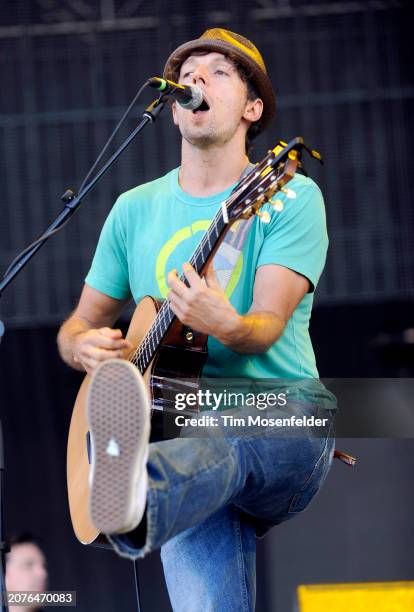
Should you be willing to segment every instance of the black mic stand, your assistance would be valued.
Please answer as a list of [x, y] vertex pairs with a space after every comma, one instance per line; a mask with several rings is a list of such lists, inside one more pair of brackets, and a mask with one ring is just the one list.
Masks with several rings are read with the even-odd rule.
[[164, 101], [162, 97], [153, 101], [143, 113], [141, 121], [135, 129], [125, 140], [117, 150], [82, 190], [76, 197], [71, 190], [67, 190], [62, 197], [64, 204], [64, 209], [47, 229], [39, 240], [20, 257], [11, 270], [9, 270], [0, 283], [0, 298], [3, 291], [14, 278], [54, 232], [64, 224], [76, 211], [80, 205], [83, 198], [95, 185], [114, 162], [128, 146], [139, 132], [150, 122], [154, 122], [164, 107], [166, 102]]
[[[15, 261], [14, 265], [10, 266], [0, 283], [0, 299], [4, 290], [48, 239], [62, 227], [76, 211], [80, 205], [83, 198], [95, 185], [114, 162], [148, 123], [153, 123], [163, 109], [166, 103], [163, 95], [150, 104], [142, 114], [142, 118], [139, 124], [91, 180], [81, 190], [77, 196], [70, 190], [66, 191], [62, 198], [64, 209], [42, 235], [39, 239], [26, 249], [22, 253]], [[3, 486], [4, 466], [2, 430], [0, 421], [0, 591], [1, 597], [0, 612], [8, 612], [7, 597], [5, 586], [5, 553], [9, 551], [5, 541], [3, 520], [4, 514], [4, 490]], [[141, 610], [138, 584], [138, 580], [136, 564], [134, 564], [135, 579], [137, 598], [138, 612]], [[4, 326], [0, 319], [0, 343], [4, 330]]]
[[[1, 598], [0, 607], [1, 612], [8, 612], [6, 587], [5, 582], [5, 555], [9, 549], [5, 540], [4, 517], [4, 460], [3, 441], [2, 426], [0, 420], [0, 594]], [[0, 344], [4, 331], [4, 325], [0, 320]]]

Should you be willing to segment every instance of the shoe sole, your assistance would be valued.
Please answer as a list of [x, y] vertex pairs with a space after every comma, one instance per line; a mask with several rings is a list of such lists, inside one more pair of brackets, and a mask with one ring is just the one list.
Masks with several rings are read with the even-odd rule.
[[[87, 403], [87, 411], [91, 440], [92, 462], [90, 504], [90, 516], [95, 527], [105, 534], [116, 533], [124, 533], [133, 529], [139, 524], [145, 509], [147, 472], [146, 466], [150, 428], [150, 402], [148, 390], [142, 377], [136, 368], [128, 360], [112, 359], [101, 363], [93, 372], [88, 390]], [[144, 490], [139, 504], [138, 487]]]

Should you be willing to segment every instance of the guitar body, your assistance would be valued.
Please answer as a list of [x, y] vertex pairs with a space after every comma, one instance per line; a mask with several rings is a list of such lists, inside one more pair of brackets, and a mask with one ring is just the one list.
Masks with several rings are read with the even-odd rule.
[[[162, 439], [165, 426], [166, 409], [172, 415], [171, 402], [178, 388], [175, 384], [171, 390], [171, 384], [163, 384], [163, 380], [173, 380], [178, 386], [180, 379], [190, 378], [197, 382], [207, 357], [207, 336], [188, 329], [175, 319], [160, 345], [154, 358], [143, 374], [153, 400], [152, 421], [152, 439]], [[98, 543], [104, 539], [91, 522], [89, 514], [89, 478], [90, 468], [88, 447], [89, 431], [86, 413], [86, 400], [91, 375], [86, 375], [80, 388], [75, 402], [69, 431], [67, 455], [67, 478], [70, 513], [73, 527], [77, 538], [84, 544]], [[162, 302], [147, 296], [142, 299], [135, 309], [126, 337], [134, 347], [139, 347], [143, 339], [155, 321]], [[130, 355], [126, 355], [129, 359], [135, 350]]]

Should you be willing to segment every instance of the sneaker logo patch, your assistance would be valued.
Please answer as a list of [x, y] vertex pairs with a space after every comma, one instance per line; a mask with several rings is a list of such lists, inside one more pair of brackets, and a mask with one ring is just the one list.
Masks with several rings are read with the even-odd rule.
[[106, 453], [111, 456], [118, 457], [120, 454], [120, 449], [118, 444], [114, 438], [111, 438], [108, 444], [106, 449]]

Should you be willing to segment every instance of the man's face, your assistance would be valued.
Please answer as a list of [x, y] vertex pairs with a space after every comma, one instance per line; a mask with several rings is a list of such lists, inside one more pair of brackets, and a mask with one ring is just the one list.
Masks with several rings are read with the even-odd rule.
[[42, 591], [46, 590], [47, 580], [47, 572], [45, 558], [39, 547], [32, 543], [22, 543], [13, 545], [10, 552], [7, 557], [6, 570], [6, 589], [9, 591]]
[[247, 84], [242, 81], [235, 65], [221, 53], [212, 52], [201, 55], [190, 55], [181, 66], [179, 77], [179, 83], [189, 85], [194, 84], [200, 87], [204, 95], [204, 99], [208, 106], [208, 110], [201, 110], [191, 111], [184, 109], [176, 103], [173, 104], [173, 115], [175, 124], [179, 126], [183, 138], [192, 144], [200, 148], [207, 148], [212, 145], [221, 145], [230, 140], [238, 130], [242, 130], [244, 134], [250, 124], [244, 120], [249, 117], [245, 110], [251, 103], [247, 101]]

